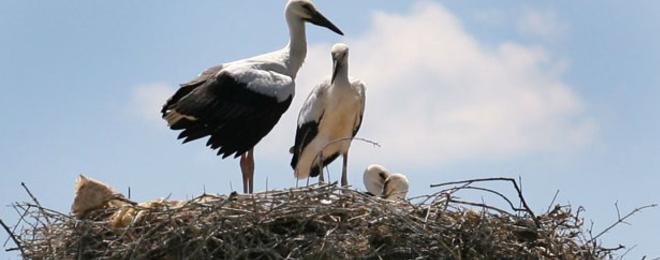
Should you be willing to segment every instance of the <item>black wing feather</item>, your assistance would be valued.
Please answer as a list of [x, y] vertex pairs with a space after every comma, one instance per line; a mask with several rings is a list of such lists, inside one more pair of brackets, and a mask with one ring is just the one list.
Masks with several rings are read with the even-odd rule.
[[290, 149], [293, 155], [290, 165], [295, 170], [300, 156], [304, 150], [307, 145], [317, 136], [318, 132], [318, 128], [319, 124], [323, 117], [323, 111], [318, 121], [313, 121], [305, 123], [299, 126], [296, 131], [295, 140], [294, 146]]
[[183, 115], [194, 117], [197, 120], [191, 120], [184, 118], [171, 127], [174, 129], [185, 129], [179, 136], [179, 139], [184, 139], [184, 143], [211, 135], [206, 145], [213, 149], [219, 149], [217, 153], [225, 158], [233, 154], [237, 157], [254, 147], [265, 135], [269, 133], [289, 106], [292, 100], [292, 96], [282, 102], [278, 102], [276, 98], [258, 93], [248, 89], [246, 84], [237, 81], [234, 77], [227, 73], [221, 73], [216, 77], [211, 77], [202, 82], [193, 83], [194, 88], [181, 98], [171, 104], [169, 108]]
[[222, 69], [222, 65], [216, 65], [206, 70], [196, 78], [186, 83], [180, 85], [180, 87], [177, 91], [173, 96], [169, 98], [161, 110], [162, 116], [165, 117], [167, 111], [171, 109], [180, 99], [187, 95], [196, 88], [200, 86], [210, 78]]

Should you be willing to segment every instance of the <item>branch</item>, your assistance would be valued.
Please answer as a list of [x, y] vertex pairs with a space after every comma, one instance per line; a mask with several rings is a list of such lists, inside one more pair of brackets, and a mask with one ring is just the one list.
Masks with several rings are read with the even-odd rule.
[[12, 233], [10, 229], [0, 218], [0, 224], [5, 230], [8, 234], [12, 240], [13, 240], [17, 247], [21, 252], [22, 257], [25, 258], [26, 255], [22, 246], [18, 239], [16, 238], [13, 232]]
[[[25, 190], [43, 214], [46, 215], [46, 213], [41, 205], [37, 199], [32, 193], [24, 182], [21, 182], [21, 185]], [[47, 218], [46, 217], [46, 221], [49, 225], [51, 224], [49, 219]]]
[[606, 228], [595, 236], [590, 239], [587, 243], [589, 243], [593, 242], [600, 237], [618, 225], [622, 223], [625, 223], [625, 220], [629, 218], [639, 212], [645, 209], [650, 208], [656, 207], [659, 205], [657, 204], [652, 204], [640, 207], [633, 210], [627, 214], [625, 216], [621, 217], [619, 212], [618, 211], [618, 205], [615, 204], [617, 208], [618, 220]]
[[462, 184], [471, 184], [477, 182], [500, 181], [504, 181], [511, 182], [517, 192], [520, 201], [526, 212], [531, 216], [535, 223], [538, 228], [541, 225], [535, 215], [526, 202], [523, 195], [521, 190], [518, 185], [515, 179], [509, 178], [497, 177], [499, 178], [488, 178], [474, 179], [462, 181], [451, 182], [439, 184], [433, 184], [429, 187], [433, 188], [451, 185]]

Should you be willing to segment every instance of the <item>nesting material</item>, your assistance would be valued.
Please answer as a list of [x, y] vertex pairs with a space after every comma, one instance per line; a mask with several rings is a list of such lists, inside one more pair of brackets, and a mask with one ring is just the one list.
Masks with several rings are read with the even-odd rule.
[[126, 202], [121, 202], [124, 195], [122, 195], [109, 186], [97, 180], [81, 175], [77, 179], [74, 187], [75, 193], [74, 201], [71, 207], [73, 215], [79, 218], [83, 218], [91, 211], [109, 206], [112, 207], [117, 207], [122, 205]]
[[[110, 186], [100, 181], [81, 175], [77, 179], [74, 187], [75, 195], [74, 201], [71, 207], [72, 213], [76, 218], [81, 219], [88, 218], [88, 214], [92, 211], [100, 209], [110, 209], [116, 211], [106, 219], [110, 226], [115, 229], [124, 228], [128, 226], [132, 223], [140, 220], [147, 211], [157, 209], [179, 208], [188, 202], [182, 201], [159, 199], [153, 200], [138, 204], [129, 200], [123, 195]], [[211, 196], [205, 196], [204, 201], [209, 202]], [[101, 221], [104, 219], [96, 219]]]
[[[582, 219], [569, 206], [558, 206], [541, 215], [536, 216], [517, 210], [502, 210], [490, 205], [469, 204], [456, 198], [454, 193], [468, 186], [458, 187], [416, 198], [412, 202], [386, 200], [332, 184], [246, 195], [213, 196], [205, 195], [188, 201], [175, 203], [163, 201], [146, 204], [99, 208], [80, 219], [30, 204], [16, 204], [28, 215], [22, 220], [24, 228], [15, 234], [16, 240], [25, 257], [37, 259], [238, 259], [346, 259], [353, 258], [376, 259], [406, 259], [413, 258], [436, 259], [598, 259], [609, 256], [613, 252], [587, 240]], [[121, 225], [111, 223], [112, 216], [125, 209], [128, 221], [117, 220]]]

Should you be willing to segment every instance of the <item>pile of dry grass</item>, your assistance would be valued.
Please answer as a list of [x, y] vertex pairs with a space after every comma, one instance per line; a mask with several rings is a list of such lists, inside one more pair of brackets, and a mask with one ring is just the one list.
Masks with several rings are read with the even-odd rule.
[[[332, 184], [245, 195], [214, 196], [204, 195], [174, 207], [162, 203], [145, 208], [137, 205], [125, 205], [140, 213], [125, 227], [114, 227], [108, 221], [119, 209], [113, 207], [95, 210], [82, 219], [44, 208], [35, 199], [30, 203], [19, 203], [15, 205], [23, 214], [19, 230], [11, 235], [24, 257], [35, 259], [85, 259], [89, 258], [122, 259], [300, 259], [342, 259], [353, 258], [376, 259], [402, 259], [419, 258], [442, 259], [601, 259], [610, 256], [615, 249], [601, 248], [584, 228], [580, 213], [567, 206], [557, 206], [537, 217], [530, 211], [520, 193], [521, 208], [509, 203], [511, 209], [503, 210], [489, 205], [459, 200], [454, 193], [465, 189], [502, 194], [475, 186], [476, 180], [463, 182], [451, 183], [448, 188], [431, 195], [414, 198], [411, 202], [385, 200]], [[489, 179], [493, 181], [515, 181], [508, 179]]]

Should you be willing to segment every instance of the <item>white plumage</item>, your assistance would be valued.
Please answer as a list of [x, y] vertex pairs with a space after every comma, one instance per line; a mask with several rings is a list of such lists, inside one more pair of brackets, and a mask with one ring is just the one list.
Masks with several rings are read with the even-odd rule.
[[241, 156], [241, 169], [243, 173], [244, 192], [252, 192], [254, 163], [253, 158], [253, 148], [264, 136], [270, 132], [291, 103], [295, 90], [295, 78], [305, 59], [307, 48], [305, 22], [309, 22], [329, 29], [339, 34], [344, 34], [320, 13], [309, 0], [289, 0], [284, 13], [291, 33], [289, 45], [280, 50], [250, 58], [226, 63], [209, 68], [195, 79], [185, 84], [167, 101], [162, 110], [163, 117], [172, 130], [183, 130], [178, 137], [186, 142], [209, 136], [207, 146], [213, 149], [218, 149], [217, 153], [225, 158], [232, 155], [236, 157]]
[[385, 181], [390, 175], [389, 171], [384, 167], [377, 164], [373, 164], [368, 166], [363, 175], [363, 180], [366, 190], [372, 195], [380, 195], [383, 193], [383, 189]]
[[409, 189], [409, 183], [407, 178], [404, 174], [396, 173], [392, 174], [385, 180], [383, 188], [383, 192], [381, 196], [385, 199], [394, 200], [405, 200], [406, 196]]
[[291, 165], [294, 170], [294, 175], [299, 179], [318, 176], [323, 182], [323, 176], [320, 169], [330, 163], [340, 155], [343, 157], [342, 177], [341, 181], [342, 185], [348, 185], [347, 176], [347, 158], [352, 138], [357, 134], [361, 124], [365, 106], [365, 85], [359, 81], [351, 81], [348, 76], [348, 46], [344, 44], [336, 44], [331, 51], [334, 65], [331, 79], [323, 82], [311, 91], [299, 113], [295, 143], [291, 150], [293, 155]]
[[404, 200], [409, 189], [409, 183], [407, 178], [405, 175], [398, 173], [391, 174], [385, 167], [377, 164], [373, 164], [368, 166], [363, 175], [363, 182], [368, 192], [372, 195], [392, 200]]

